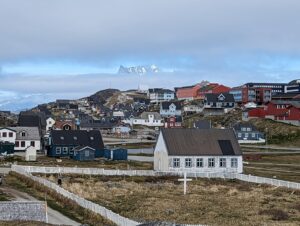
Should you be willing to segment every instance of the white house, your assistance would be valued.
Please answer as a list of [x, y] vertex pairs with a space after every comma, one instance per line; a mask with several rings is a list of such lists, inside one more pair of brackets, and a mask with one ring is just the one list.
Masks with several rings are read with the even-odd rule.
[[239, 173], [243, 173], [242, 152], [232, 129], [162, 129], [157, 141], [154, 153], [154, 170], [159, 171], [181, 171], [213, 173], [232, 172]]
[[175, 99], [175, 92], [171, 90], [167, 89], [157, 88], [152, 88], [148, 90], [147, 95], [150, 100], [151, 103], [159, 103], [165, 101], [169, 101]]
[[50, 117], [46, 119], [46, 130], [47, 132], [51, 130], [55, 123], [55, 120], [52, 118]]
[[143, 112], [140, 116], [136, 118], [132, 118], [131, 124], [134, 125], [142, 125], [152, 127], [159, 127], [164, 125], [163, 120], [160, 115], [159, 113], [155, 112]]
[[37, 151], [41, 150], [41, 138], [38, 127], [9, 127], [9, 129], [17, 131], [16, 132], [15, 147], [15, 151], [25, 151], [27, 147], [31, 146], [35, 148]]
[[180, 102], [171, 101], [169, 102], [162, 102], [160, 106], [160, 114], [162, 117], [177, 116], [181, 116], [182, 111], [181, 110], [182, 107]]
[[15, 130], [11, 128], [3, 127], [5, 128], [0, 128], [0, 141], [12, 143], [15, 143], [16, 137], [16, 130]]

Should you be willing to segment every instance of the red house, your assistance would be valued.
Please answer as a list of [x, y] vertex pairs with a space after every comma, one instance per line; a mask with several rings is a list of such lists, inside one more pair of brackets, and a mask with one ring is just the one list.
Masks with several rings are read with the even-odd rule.
[[182, 117], [180, 116], [170, 116], [172, 117], [167, 117], [169, 118], [165, 119], [165, 128], [181, 128], [182, 126]]
[[204, 99], [206, 94], [212, 93], [213, 94], [227, 93], [229, 92], [231, 88], [217, 83], [209, 83], [209, 84], [200, 88], [197, 95], [197, 99]]
[[300, 102], [296, 101], [274, 101], [267, 103], [265, 107], [263, 108], [258, 108], [248, 111], [248, 118], [267, 118], [295, 125], [300, 126]]
[[199, 90], [203, 85], [201, 83], [191, 86], [179, 87], [175, 88], [176, 94], [177, 99], [180, 100], [193, 100], [197, 98], [198, 92]]

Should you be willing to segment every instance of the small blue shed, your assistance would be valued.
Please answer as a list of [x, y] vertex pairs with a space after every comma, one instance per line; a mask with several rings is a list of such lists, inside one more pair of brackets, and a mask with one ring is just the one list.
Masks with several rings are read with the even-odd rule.
[[5, 154], [7, 155], [14, 154], [14, 150], [15, 144], [13, 143], [8, 142], [4, 142], [0, 141], [0, 154]]
[[79, 146], [75, 148], [74, 149], [73, 159], [79, 161], [91, 161], [95, 160], [95, 149], [88, 146]]
[[115, 160], [127, 160], [128, 158], [128, 153], [127, 149], [119, 148], [115, 148], [113, 149], [105, 149], [104, 152], [104, 157], [108, 159]]

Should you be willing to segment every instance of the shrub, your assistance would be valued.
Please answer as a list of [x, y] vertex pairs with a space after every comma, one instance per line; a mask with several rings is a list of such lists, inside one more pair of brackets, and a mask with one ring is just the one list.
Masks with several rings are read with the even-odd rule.
[[278, 221], [282, 220], [286, 220], [290, 217], [288, 215], [285, 211], [278, 209], [270, 209], [266, 210], [263, 210], [259, 211], [259, 214], [262, 215], [267, 215], [271, 216], [271, 219], [274, 220]]

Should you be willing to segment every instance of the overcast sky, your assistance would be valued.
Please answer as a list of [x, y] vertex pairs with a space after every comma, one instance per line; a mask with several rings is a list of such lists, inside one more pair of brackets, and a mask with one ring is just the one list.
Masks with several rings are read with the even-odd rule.
[[101, 89], [111, 87], [123, 89], [137, 88], [139, 81], [137, 76], [120, 77], [116, 72], [121, 64], [127, 66], [154, 64], [160, 68], [162, 73], [142, 77], [141, 83], [146, 86], [167, 87], [186, 85], [204, 80], [223, 83], [230, 86], [236, 86], [250, 81], [285, 82], [299, 78], [300, 64], [300, 0], [146, 0], [105, 0], [0, 0], [0, 108], [11, 108], [11, 102], [26, 106], [31, 102], [47, 101], [57, 98], [75, 98], [92, 93]]

